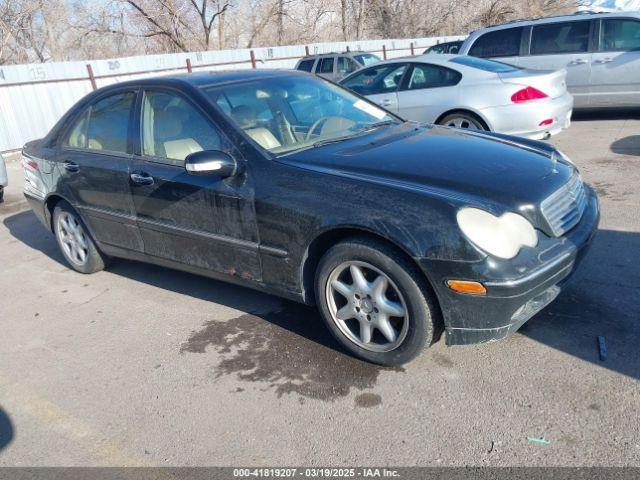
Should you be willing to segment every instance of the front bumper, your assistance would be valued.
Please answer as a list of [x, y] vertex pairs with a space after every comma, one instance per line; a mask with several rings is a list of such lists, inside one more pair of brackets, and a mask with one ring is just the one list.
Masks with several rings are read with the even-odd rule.
[[[439, 300], [446, 328], [446, 340], [448, 345], [479, 343], [501, 339], [515, 331], [528, 320], [555, 299], [586, 253], [597, 230], [599, 219], [598, 199], [593, 190], [585, 185], [588, 202], [580, 222], [570, 232], [559, 238], [544, 237], [536, 248], [522, 251], [512, 260], [499, 260], [488, 256], [484, 261], [475, 263], [419, 259], [420, 265], [431, 280]], [[480, 281], [487, 289], [487, 295], [479, 296], [457, 293], [447, 287], [445, 282], [450, 279]]]
[[[498, 107], [491, 107], [481, 111], [492, 127], [492, 131], [537, 140], [544, 139], [556, 134], [570, 126], [573, 104], [573, 98], [569, 93], [565, 94], [557, 98]], [[540, 125], [541, 121], [552, 119], [551, 125]]]

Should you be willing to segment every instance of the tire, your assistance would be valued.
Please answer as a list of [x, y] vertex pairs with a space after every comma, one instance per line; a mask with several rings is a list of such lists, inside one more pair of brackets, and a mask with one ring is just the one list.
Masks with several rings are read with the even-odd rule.
[[[316, 303], [327, 326], [339, 343], [355, 356], [379, 365], [396, 366], [409, 362], [421, 353], [425, 347], [432, 344], [438, 311], [431, 293], [431, 289], [419, 270], [394, 249], [382, 242], [366, 237], [354, 237], [337, 244], [327, 251], [320, 261], [316, 273], [315, 287]], [[356, 279], [357, 273], [351, 267], [356, 267], [364, 276], [365, 283]], [[386, 280], [380, 280], [380, 276], [386, 276]]]
[[4, 187], [2, 186], [0, 186], [0, 202], [1, 204], [4, 200]]
[[488, 130], [485, 124], [477, 116], [463, 112], [455, 112], [445, 116], [445, 117], [438, 121], [439, 125], [482, 131]]
[[97, 248], [93, 239], [92, 239], [86, 226], [76, 211], [65, 201], [60, 201], [56, 206], [53, 213], [53, 219], [54, 233], [59, 247], [65, 259], [71, 268], [81, 273], [88, 274], [96, 272], [105, 269], [106, 258]]

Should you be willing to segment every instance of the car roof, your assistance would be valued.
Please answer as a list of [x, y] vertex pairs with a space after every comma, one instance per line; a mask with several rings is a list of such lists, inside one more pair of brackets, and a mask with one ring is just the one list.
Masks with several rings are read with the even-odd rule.
[[319, 57], [329, 56], [342, 55], [348, 56], [349, 55], [360, 55], [365, 54], [376, 55], [370, 52], [359, 50], [349, 50], [351, 51], [335, 52], [329, 52], [313, 54], [302, 57], [299, 61], [315, 59]]
[[205, 71], [203, 72], [176, 74], [146, 78], [116, 83], [100, 89], [105, 90], [111, 87], [143, 86], [154, 86], [189, 85], [197, 87], [208, 86], [212, 86], [254, 80], [263, 80], [271, 78], [280, 78], [289, 77], [295, 75], [309, 75], [304, 72], [298, 72], [294, 70], [274, 69], [248, 69], [242, 70]]
[[423, 62], [442, 65], [448, 65], [450, 60], [457, 57], [460, 57], [460, 55], [454, 54], [441, 54], [431, 53], [423, 54], [425, 53], [416, 55], [400, 57], [379, 62], [374, 65], [371, 65], [371, 67], [394, 63], [413, 62]]
[[640, 18], [640, 12], [604, 12], [580, 11], [573, 14], [554, 16], [543, 17], [532, 19], [521, 19], [499, 24], [493, 25], [480, 29], [474, 31], [473, 34], [481, 33], [493, 30], [498, 30], [508, 28], [558, 22], [574, 21], [585, 20], [595, 18], [613, 18], [636, 17]]

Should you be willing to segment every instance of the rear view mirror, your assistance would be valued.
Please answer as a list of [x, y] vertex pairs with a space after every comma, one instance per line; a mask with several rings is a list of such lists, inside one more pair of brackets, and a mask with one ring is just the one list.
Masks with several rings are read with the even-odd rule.
[[229, 177], [236, 174], [238, 169], [238, 165], [235, 159], [227, 153], [216, 150], [206, 150], [193, 153], [187, 156], [185, 160], [185, 168], [190, 175], [214, 175], [222, 177]]

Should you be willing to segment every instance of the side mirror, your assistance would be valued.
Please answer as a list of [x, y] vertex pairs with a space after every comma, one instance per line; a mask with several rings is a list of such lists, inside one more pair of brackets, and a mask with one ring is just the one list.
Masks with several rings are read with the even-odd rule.
[[216, 150], [205, 150], [189, 154], [185, 159], [185, 168], [188, 173], [192, 175], [213, 175], [221, 177], [229, 177], [235, 175], [238, 170], [238, 164], [234, 158], [228, 154], [224, 152]]

